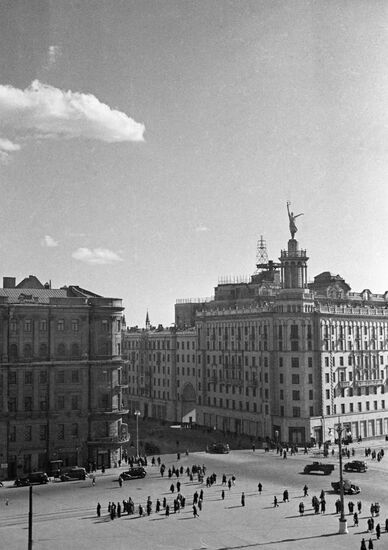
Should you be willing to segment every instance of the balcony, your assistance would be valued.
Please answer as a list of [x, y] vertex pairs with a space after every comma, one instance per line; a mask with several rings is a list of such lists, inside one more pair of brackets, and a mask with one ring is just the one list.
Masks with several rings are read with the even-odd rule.
[[368, 379], [366, 380], [355, 380], [354, 383], [355, 385], [360, 387], [375, 386], [382, 385], [385, 383], [384, 379]]
[[98, 408], [91, 410], [91, 414], [94, 415], [103, 415], [116, 416], [114, 415], [120, 416], [125, 415], [129, 413], [129, 409], [123, 407], [119, 409], [118, 408], [112, 409], [106, 409]]
[[117, 436], [105, 437], [101, 437], [89, 440], [87, 442], [88, 445], [94, 445], [111, 447], [112, 446], [118, 446], [129, 442], [130, 438], [128, 433], [127, 435]]
[[352, 382], [348, 380], [341, 380], [339, 381], [338, 382], [338, 388], [347, 388], [351, 386]]

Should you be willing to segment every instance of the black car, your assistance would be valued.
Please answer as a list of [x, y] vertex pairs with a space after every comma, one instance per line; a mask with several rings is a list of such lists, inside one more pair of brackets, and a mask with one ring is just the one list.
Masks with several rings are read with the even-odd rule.
[[363, 461], [358, 460], [354, 460], [354, 461], [349, 462], [344, 465], [344, 469], [347, 473], [349, 471], [360, 472], [365, 472], [368, 468], [367, 464]]
[[314, 463], [305, 466], [304, 471], [305, 474], [316, 473], [321, 472], [325, 475], [330, 475], [334, 469], [336, 467], [332, 464], [316, 462], [312, 462]]
[[13, 484], [17, 487], [24, 486], [28, 486], [34, 484], [45, 484], [49, 482], [49, 478], [46, 472], [33, 472], [25, 476], [17, 478]]
[[210, 453], [222, 454], [226, 454], [230, 452], [230, 449], [228, 444], [220, 443], [214, 443], [210, 445], [209, 445], [206, 450]]
[[146, 476], [146, 472], [144, 468], [142, 467], [134, 467], [122, 472], [119, 477], [123, 480], [129, 480], [143, 478]]

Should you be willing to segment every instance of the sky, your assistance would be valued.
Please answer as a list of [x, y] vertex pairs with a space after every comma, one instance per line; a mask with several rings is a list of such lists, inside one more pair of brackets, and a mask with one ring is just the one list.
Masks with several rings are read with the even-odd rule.
[[367, 288], [380, 294], [388, 289], [386, 248], [388, 151], [388, 2], [373, 0], [252, 0], [1, 0], [0, 7], [0, 185], [1, 193], [0, 276], [15, 276], [18, 282], [31, 273], [56, 288], [73, 283], [103, 296], [123, 298], [127, 324], [144, 326], [147, 309], [152, 324], [173, 324], [176, 299], [212, 296], [220, 277], [254, 274], [258, 238], [265, 237], [269, 258], [276, 261], [290, 238], [286, 202], [298, 214], [296, 238], [309, 255], [308, 278], [327, 270], [342, 276], [355, 292]]

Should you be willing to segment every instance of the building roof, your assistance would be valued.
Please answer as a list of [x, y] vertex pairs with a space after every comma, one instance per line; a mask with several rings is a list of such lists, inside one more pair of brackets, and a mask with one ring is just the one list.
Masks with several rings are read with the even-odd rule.
[[49, 303], [50, 298], [67, 298], [67, 293], [66, 289], [57, 289], [35, 288], [9, 288], [1, 289], [0, 287], [0, 297], [7, 297], [9, 303]]

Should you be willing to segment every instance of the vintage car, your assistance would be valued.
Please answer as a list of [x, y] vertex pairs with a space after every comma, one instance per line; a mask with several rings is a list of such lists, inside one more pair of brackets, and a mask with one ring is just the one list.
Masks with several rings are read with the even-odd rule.
[[358, 460], [354, 460], [354, 461], [349, 462], [344, 465], [344, 470], [347, 472], [351, 471], [358, 472], [365, 472], [368, 468], [367, 464], [363, 461]]
[[311, 464], [309, 464], [305, 466], [304, 471], [305, 474], [316, 473], [322, 472], [325, 475], [330, 475], [335, 468], [336, 467], [332, 464], [322, 463], [318, 462], [314, 462]]
[[[359, 494], [361, 491], [360, 487], [354, 484], [352, 484], [350, 480], [344, 478], [343, 483], [344, 494], [352, 495]], [[332, 482], [331, 485], [333, 489], [336, 493], [340, 493], [340, 481], [336, 482]]]
[[87, 476], [87, 472], [86, 472], [85, 468], [81, 467], [73, 466], [75, 467], [66, 467], [61, 469], [59, 477], [62, 482], [66, 481], [85, 480]]
[[207, 446], [206, 452], [220, 454], [226, 454], [230, 452], [230, 449], [228, 444], [220, 443], [214, 443]]
[[49, 478], [46, 472], [32, 472], [24, 476], [20, 477], [19, 477], [15, 480], [14, 485], [14, 486], [18, 487], [23, 486], [28, 486], [34, 484], [45, 484], [49, 482]]
[[142, 467], [133, 467], [128, 470], [121, 472], [120, 476], [119, 477], [123, 480], [129, 480], [143, 478], [146, 476], [146, 470]]

